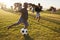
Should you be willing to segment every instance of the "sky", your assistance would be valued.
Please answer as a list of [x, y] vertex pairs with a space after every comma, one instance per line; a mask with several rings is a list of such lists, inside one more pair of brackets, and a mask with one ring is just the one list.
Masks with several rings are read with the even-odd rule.
[[36, 6], [39, 2], [41, 5], [42, 6], [44, 7], [42, 8], [50, 8], [50, 6], [53, 6], [57, 8], [57, 9], [60, 8], [60, 4], [59, 6], [60, 2], [60, 0], [0, 0], [0, 2], [1, 2], [5, 3], [8, 7], [12, 5], [16, 2], [21, 2], [22, 3], [26, 2], [36, 4]]

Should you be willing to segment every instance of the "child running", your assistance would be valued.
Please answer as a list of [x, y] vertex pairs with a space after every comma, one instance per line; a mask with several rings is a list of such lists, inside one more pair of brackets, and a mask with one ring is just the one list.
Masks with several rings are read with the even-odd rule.
[[37, 21], [39, 22], [40, 18], [40, 13], [42, 9], [42, 5], [41, 7], [39, 2], [37, 7], [37, 5], [35, 6], [36, 16]]
[[28, 13], [27, 6], [28, 8], [28, 3], [24, 3], [23, 7], [25, 7], [20, 10], [21, 14], [21, 16], [18, 21], [18, 22], [13, 24], [9, 26], [8, 27], [9, 30], [12, 26], [20, 25], [19, 24], [23, 23], [24, 24], [24, 28], [25, 30], [28, 26], [28, 21], [27, 23], [28, 17]]

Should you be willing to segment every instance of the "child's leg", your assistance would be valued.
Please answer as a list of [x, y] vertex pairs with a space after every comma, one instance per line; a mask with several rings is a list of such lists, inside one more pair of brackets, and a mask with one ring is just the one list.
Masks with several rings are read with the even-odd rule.
[[19, 25], [20, 24], [19, 20], [18, 22], [13, 24], [9, 26], [8, 25], [8, 29], [12, 27], [13, 26]]
[[38, 18], [38, 14], [36, 14], [36, 21]]
[[36, 18], [39, 23], [40, 18], [40, 14], [39, 13], [36, 17]]
[[38, 12], [38, 23], [40, 19], [40, 14]]
[[38, 23], [40, 19], [40, 15], [38, 18]]
[[27, 21], [24, 22], [24, 27], [25, 29], [28, 28], [29, 25]]

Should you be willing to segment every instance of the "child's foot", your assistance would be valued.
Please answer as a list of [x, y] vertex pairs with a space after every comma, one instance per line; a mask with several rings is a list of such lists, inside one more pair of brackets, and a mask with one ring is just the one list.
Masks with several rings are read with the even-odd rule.
[[10, 27], [12, 26], [8, 26], [8, 29], [12, 28]]

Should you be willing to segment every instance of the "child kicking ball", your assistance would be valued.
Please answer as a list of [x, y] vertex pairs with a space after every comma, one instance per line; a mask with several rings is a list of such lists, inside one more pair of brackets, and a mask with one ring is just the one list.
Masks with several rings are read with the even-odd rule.
[[23, 7], [25, 7], [20, 10], [21, 14], [21, 16], [18, 21], [18, 22], [13, 24], [9, 26], [8, 27], [9, 30], [12, 26], [20, 25], [19, 24], [23, 23], [24, 24], [24, 28], [20, 30], [26, 30], [28, 26], [29, 25], [27, 19], [28, 21], [28, 12], [27, 7], [28, 9], [28, 3], [24, 3]]

